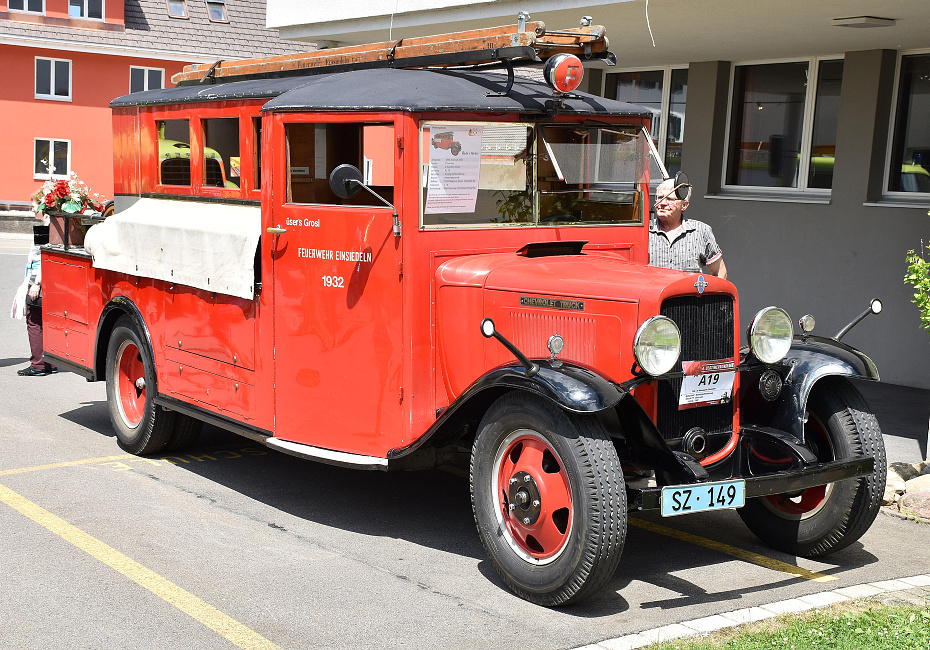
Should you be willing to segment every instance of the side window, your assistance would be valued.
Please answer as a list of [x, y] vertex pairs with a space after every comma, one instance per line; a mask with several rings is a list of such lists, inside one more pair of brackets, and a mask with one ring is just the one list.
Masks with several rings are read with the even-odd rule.
[[363, 191], [348, 199], [341, 199], [329, 188], [329, 174], [340, 164], [351, 164], [362, 172], [365, 184], [386, 200], [393, 203], [395, 150], [393, 124], [328, 123], [324, 124], [292, 123], [285, 125], [287, 169], [287, 199], [288, 203], [343, 205], [361, 205], [384, 206], [376, 198]]
[[531, 154], [533, 129], [525, 124], [513, 123], [435, 123], [423, 123], [421, 130], [421, 201], [424, 226], [486, 225], [533, 222], [532, 175]]
[[9, 0], [8, 5], [8, 9], [11, 11], [26, 12], [31, 13], [44, 14], [44, 0]]
[[69, 18], [87, 18], [99, 20], [103, 20], [103, 0], [69, 0], [68, 6]]
[[214, 118], [202, 120], [203, 136], [203, 186], [230, 189], [240, 189], [240, 163], [239, 122], [238, 118]]
[[261, 148], [262, 122], [260, 117], [252, 117], [252, 141], [253, 179], [254, 189], [261, 189], [261, 169], [262, 165], [261, 152]]
[[185, 119], [156, 121], [156, 126], [158, 137], [158, 181], [160, 185], [191, 186], [191, 156], [189, 120]]

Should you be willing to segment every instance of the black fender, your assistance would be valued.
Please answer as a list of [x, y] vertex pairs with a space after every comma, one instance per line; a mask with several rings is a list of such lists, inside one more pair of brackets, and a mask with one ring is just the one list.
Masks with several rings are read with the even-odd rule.
[[421, 436], [408, 446], [391, 450], [387, 455], [388, 459], [398, 459], [412, 453], [429, 441], [434, 444], [449, 442], [462, 435], [463, 429], [476, 425], [495, 399], [504, 393], [513, 390], [519, 390], [540, 396], [571, 412], [593, 414], [612, 408], [628, 394], [623, 388], [591, 370], [584, 367], [565, 362], [545, 360], [533, 360], [539, 367], [539, 372], [531, 377], [527, 376], [526, 368], [519, 364], [510, 364], [498, 367], [488, 372], [473, 383], [448, 407], [441, 413], [435, 423]]
[[[106, 356], [111, 332], [117, 320], [124, 315], [129, 317], [142, 337], [142, 342], [145, 347], [150, 359], [156, 359], [150, 333], [140, 310], [130, 299], [123, 296], [114, 296], [105, 306], [98, 320], [94, 351], [93, 376], [92, 381], [101, 381], [106, 379]], [[157, 396], [157, 371], [154, 392]]]
[[[797, 336], [794, 340], [790, 349], [784, 360], [772, 366], [749, 362], [749, 370], [741, 372], [740, 383], [740, 397], [741, 421], [747, 424], [774, 428], [787, 432], [803, 443], [806, 405], [817, 382], [827, 377], [843, 377], [879, 381], [878, 369], [870, 358], [859, 350], [832, 338], [809, 336]], [[766, 368], [771, 368], [781, 375], [784, 385], [779, 397], [774, 402], [765, 402], [758, 390], [759, 378]]]

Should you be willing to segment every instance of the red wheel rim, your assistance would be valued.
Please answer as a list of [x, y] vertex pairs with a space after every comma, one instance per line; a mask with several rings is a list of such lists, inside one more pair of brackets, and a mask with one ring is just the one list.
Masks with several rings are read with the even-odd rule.
[[[814, 515], [821, 510], [826, 503], [832, 491], [833, 484], [809, 488], [797, 494], [790, 495], [782, 494], [768, 496], [764, 498], [764, 503], [776, 514], [788, 519], [804, 519]], [[834, 460], [835, 455], [826, 430], [822, 423], [811, 413], [805, 428], [805, 436], [809, 445], [812, 449], [820, 462]]]
[[572, 509], [571, 486], [563, 463], [553, 448], [534, 432], [524, 430], [515, 432], [504, 441], [495, 461], [494, 483], [499, 521], [506, 532], [510, 546], [527, 560], [539, 564], [554, 561], [566, 547], [572, 528]]
[[146, 400], [145, 377], [145, 369], [141, 354], [136, 345], [128, 340], [120, 346], [117, 356], [116, 370], [117, 374], [116, 386], [118, 394], [117, 402], [124, 420], [129, 427], [133, 428], [139, 425], [144, 415]]

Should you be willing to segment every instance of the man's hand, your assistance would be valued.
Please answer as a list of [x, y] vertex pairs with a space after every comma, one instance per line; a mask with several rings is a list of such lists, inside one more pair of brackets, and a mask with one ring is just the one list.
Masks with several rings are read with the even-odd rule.
[[29, 298], [33, 301], [37, 300], [39, 296], [40, 290], [40, 285], [36, 284], [32, 284], [29, 288], [28, 292]]

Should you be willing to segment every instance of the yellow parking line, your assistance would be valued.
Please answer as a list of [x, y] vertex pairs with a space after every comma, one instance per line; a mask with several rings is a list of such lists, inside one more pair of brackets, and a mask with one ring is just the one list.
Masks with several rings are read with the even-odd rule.
[[630, 518], [629, 524], [636, 527], [698, 545], [730, 555], [742, 560], [794, 576], [818, 582], [825, 582], [837, 580], [839, 578], [807, 570], [797, 566], [759, 554], [678, 530], [645, 520]]
[[0, 500], [19, 512], [135, 582], [244, 650], [277, 650], [278, 646], [215, 608], [204, 601], [111, 547], [77, 528], [6, 487], [0, 484]]
[[0, 470], [0, 476], [32, 472], [86, 464], [120, 460], [131, 456], [127, 454], [120, 455], [92, 458], [36, 466], [4, 470]]

